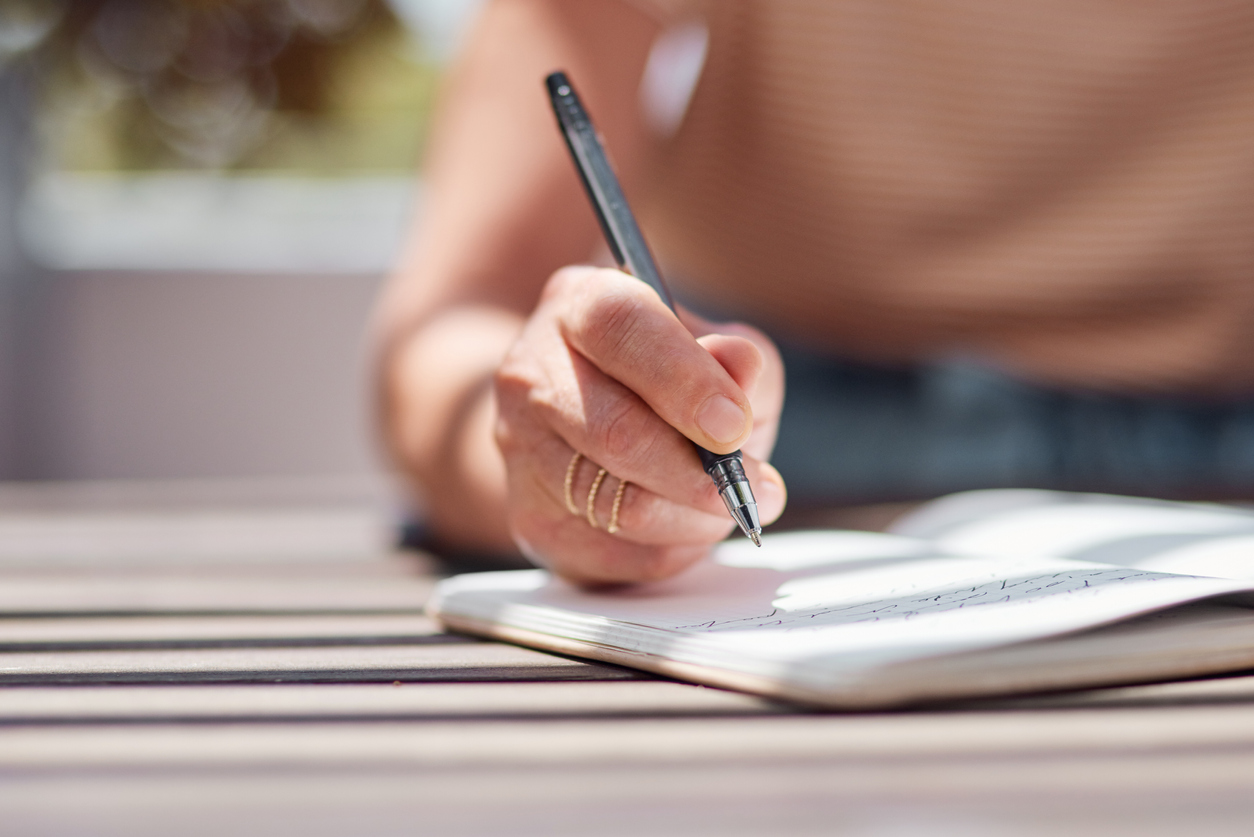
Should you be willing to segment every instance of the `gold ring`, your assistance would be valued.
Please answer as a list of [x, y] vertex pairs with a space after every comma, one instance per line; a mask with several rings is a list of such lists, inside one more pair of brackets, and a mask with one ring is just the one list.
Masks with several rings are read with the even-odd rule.
[[[567, 509], [574, 515], [582, 514], [574, 502], [573, 487], [579, 466], [584, 457], [582, 453], [575, 451], [567, 467], [564, 480], [564, 499]], [[593, 529], [599, 529], [595, 514], [595, 502], [601, 486], [608, 473], [605, 468], [599, 468], [587, 495], [586, 506], [583, 515]], [[628, 483], [621, 479], [616, 489], [606, 531], [612, 535], [619, 531], [618, 518], [626, 487]]]
[[598, 471], [587, 496], [586, 511], [586, 518], [590, 526], [595, 529], [599, 528], [595, 515], [595, 502], [597, 494], [602, 483], [608, 472], [605, 468], [601, 467]]
[[623, 498], [624, 493], [628, 482], [621, 479], [615, 493], [613, 503], [608, 525], [606, 531], [610, 534], [615, 534], [619, 530], [618, 521], [619, 512]]
[[568, 465], [565, 476], [564, 487], [564, 497], [566, 506], [571, 514], [578, 516], [580, 512], [574, 501], [573, 494], [573, 483], [580, 461], [583, 457], [582, 453], [576, 451], [572, 457]]

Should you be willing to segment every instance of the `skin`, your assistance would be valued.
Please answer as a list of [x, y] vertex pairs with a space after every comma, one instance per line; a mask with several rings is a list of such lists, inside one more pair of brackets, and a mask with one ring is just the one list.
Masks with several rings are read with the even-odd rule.
[[[575, 583], [590, 585], [665, 579], [701, 559], [734, 526], [690, 442], [720, 453], [742, 448], [764, 523], [777, 519], [787, 499], [782, 477], [766, 461], [774, 441], [783, 395], [783, 368], [772, 342], [747, 324], [712, 324], [683, 311], [677, 318], [646, 285], [616, 270], [587, 266], [603, 240], [549, 111], [540, 80], [555, 68], [569, 71], [605, 138], [628, 196], [646, 177], [656, 141], [642, 122], [636, 105], [639, 81], [658, 24], [617, 0], [497, 0], [482, 16], [444, 92], [425, 172], [424, 218], [380, 303], [378, 378], [383, 435], [395, 460], [416, 490], [442, 540], [461, 548], [522, 553]], [[562, 492], [566, 470], [575, 451], [583, 453], [572, 492], [582, 509], [599, 464], [610, 472], [596, 496], [597, 530], [567, 510]], [[614, 536], [604, 531], [619, 480], [627, 480]]]

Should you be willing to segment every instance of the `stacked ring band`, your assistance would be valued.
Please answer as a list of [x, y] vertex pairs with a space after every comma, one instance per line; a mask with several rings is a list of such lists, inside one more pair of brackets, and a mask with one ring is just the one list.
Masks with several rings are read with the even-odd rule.
[[[573, 494], [573, 485], [583, 454], [575, 451], [567, 467], [564, 482], [564, 499], [567, 510], [573, 515], [585, 517], [589, 525], [596, 530], [600, 528], [595, 515], [595, 502], [602, 484], [608, 474], [607, 469], [599, 467], [587, 496], [584, 509], [582, 513], [575, 502]], [[620, 480], [615, 493], [608, 523], [604, 530], [613, 535], [619, 531], [618, 518], [627, 484], [626, 480]]]

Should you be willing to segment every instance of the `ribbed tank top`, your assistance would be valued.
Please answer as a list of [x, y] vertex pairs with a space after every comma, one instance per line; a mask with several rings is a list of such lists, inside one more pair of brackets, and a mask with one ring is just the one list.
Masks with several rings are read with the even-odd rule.
[[1254, 4], [1241, 0], [1020, 0], [640, 0], [672, 22], [700, 17], [710, 30], [706, 63], [681, 125], [656, 151], [637, 197], [647, 233], [679, 294], [702, 299], [820, 351], [876, 363], [909, 364], [932, 358], [963, 356], [1046, 383], [1138, 393], [1254, 394]]

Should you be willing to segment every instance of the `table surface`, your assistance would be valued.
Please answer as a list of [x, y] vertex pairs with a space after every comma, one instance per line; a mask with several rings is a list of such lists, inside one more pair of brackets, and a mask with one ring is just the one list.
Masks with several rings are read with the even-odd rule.
[[740, 694], [668, 681], [636, 672], [443, 633], [421, 611], [435, 577], [432, 559], [387, 548], [392, 524], [375, 499], [314, 492], [182, 487], [0, 487], [0, 809], [4, 835], [431, 834], [732, 834], [1249, 834], [1254, 827], [1254, 676], [1132, 687], [892, 713], [842, 714], [809, 712]]

